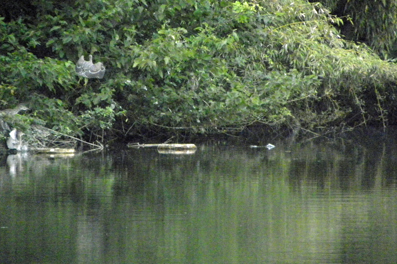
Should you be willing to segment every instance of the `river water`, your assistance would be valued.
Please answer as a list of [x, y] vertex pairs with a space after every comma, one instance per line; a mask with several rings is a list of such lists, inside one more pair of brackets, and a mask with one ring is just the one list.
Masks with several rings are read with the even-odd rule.
[[24, 154], [3, 156], [0, 165], [0, 263], [97, 263], [190, 263], [245, 263], [397, 263], [397, 150], [395, 142], [374, 139], [352, 140], [337, 139], [318, 142], [309, 141], [298, 143], [272, 142], [276, 147], [270, 150], [263, 148], [252, 148], [247, 145], [207, 144], [198, 145], [197, 152], [188, 154], [161, 154], [155, 148], [121, 149], [115, 151], [58, 156], [32, 155]]

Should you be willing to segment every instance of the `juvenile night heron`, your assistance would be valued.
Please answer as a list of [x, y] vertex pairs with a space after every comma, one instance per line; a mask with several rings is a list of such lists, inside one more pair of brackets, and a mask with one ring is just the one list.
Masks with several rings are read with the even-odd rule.
[[100, 62], [93, 64], [92, 59], [93, 55], [89, 55], [89, 60], [87, 61], [86, 62], [84, 56], [81, 56], [76, 64], [75, 70], [76, 70], [77, 75], [88, 79], [95, 78], [102, 79], [104, 75], [106, 70], [104, 65]]
[[29, 109], [26, 105], [22, 104], [18, 104], [15, 108], [9, 109], [0, 110], [0, 119], [6, 116], [13, 116], [19, 113], [20, 111], [29, 110]]

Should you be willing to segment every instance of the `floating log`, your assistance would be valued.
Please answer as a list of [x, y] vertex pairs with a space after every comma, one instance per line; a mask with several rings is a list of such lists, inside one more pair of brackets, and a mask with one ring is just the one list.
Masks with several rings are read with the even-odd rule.
[[50, 158], [70, 158], [75, 156], [75, 153], [37, 153], [37, 155], [38, 155]]
[[134, 148], [143, 148], [152, 147], [156, 147], [159, 149], [197, 149], [196, 145], [194, 144], [163, 144], [165, 143], [159, 144], [145, 144], [133, 143], [129, 143], [128, 142], [127, 147]]
[[196, 148], [192, 149], [170, 149], [162, 148], [164, 149], [158, 148], [157, 150], [159, 154], [165, 154], [182, 155], [191, 155], [195, 153], [197, 149]]
[[75, 149], [73, 148], [32, 148], [34, 149], [29, 149], [37, 153], [50, 154], [62, 154], [75, 153]]
[[158, 147], [158, 149], [197, 149], [196, 145], [194, 144], [159, 144]]

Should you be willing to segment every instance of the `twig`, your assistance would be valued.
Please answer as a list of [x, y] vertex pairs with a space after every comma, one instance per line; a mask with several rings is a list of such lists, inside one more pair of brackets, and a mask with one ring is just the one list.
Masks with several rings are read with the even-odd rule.
[[60, 132], [47, 128], [49, 130], [55, 133], [57, 133], [63, 136], [68, 137], [75, 140], [79, 141], [88, 145], [96, 147], [96, 148], [101, 150], [103, 149], [103, 145], [102, 144], [98, 145], [88, 142], [72, 136], [65, 134], [61, 132]]

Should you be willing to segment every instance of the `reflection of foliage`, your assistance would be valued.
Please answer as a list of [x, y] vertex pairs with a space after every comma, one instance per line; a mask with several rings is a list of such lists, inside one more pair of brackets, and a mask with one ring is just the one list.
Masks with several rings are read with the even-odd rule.
[[[111, 136], [122, 131], [126, 134], [148, 128], [160, 130], [167, 129], [197, 133], [223, 132], [232, 129], [240, 130], [252, 124], [302, 126], [312, 128], [327, 126], [347, 121], [354, 125], [372, 120], [386, 124], [397, 104], [392, 96], [397, 71], [392, 64], [381, 60], [367, 48], [342, 39], [334, 26], [343, 26], [342, 19], [332, 15], [319, 3], [310, 4], [305, 1], [274, 1], [228, 1], [188, 0], [147, 2], [143, 0], [97, 1], [38, 1], [34, 2], [34, 16], [27, 14], [18, 20], [9, 15], [6, 20], [0, 18], [0, 88], [0, 103], [5, 105], [27, 100], [32, 100], [33, 116], [48, 127], [75, 135]], [[87, 55], [94, 54], [96, 60], [104, 62], [108, 70], [103, 80], [79, 81], [74, 72], [74, 63], [80, 55]], [[391, 49], [389, 45], [376, 47], [383, 54]]]
[[[74, 263], [77, 242], [81, 242], [103, 250], [91, 250], [85, 254], [107, 262], [150, 263], [183, 263], [274, 263], [276, 258], [280, 263], [299, 263], [319, 258], [319, 253], [334, 262], [341, 244], [352, 253], [347, 258], [354, 263], [362, 263], [362, 256], [357, 254], [358, 236], [366, 243], [369, 237], [375, 237], [381, 248], [365, 243], [375, 253], [364, 256], [375, 264], [379, 258], [386, 259], [396, 253], [395, 236], [396, 204], [394, 148], [384, 148], [393, 155], [387, 155], [381, 151], [383, 143], [373, 142], [378, 148], [360, 146], [357, 142], [346, 145], [341, 142], [327, 145], [311, 143], [299, 145], [287, 153], [281, 146], [270, 152], [257, 149], [218, 148], [210, 146], [194, 156], [157, 155], [152, 151], [144, 153], [135, 151], [111, 156], [101, 154], [89, 154], [68, 159], [51, 158], [37, 154], [18, 166], [18, 177], [3, 177], [1, 211], [8, 214], [2, 221], [2, 227], [8, 227], [7, 234], [8, 241], [2, 240], [9, 259], [21, 259], [25, 264], [31, 261], [33, 252], [42, 263]], [[0, 173], [7, 176], [6, 167], [2, 167]], [[280, 249], [289, 253], [280, 255]], [[151, 254], [141, 254], [149, 249]], [[347, 229], [349, 234], [341, 236]]]

